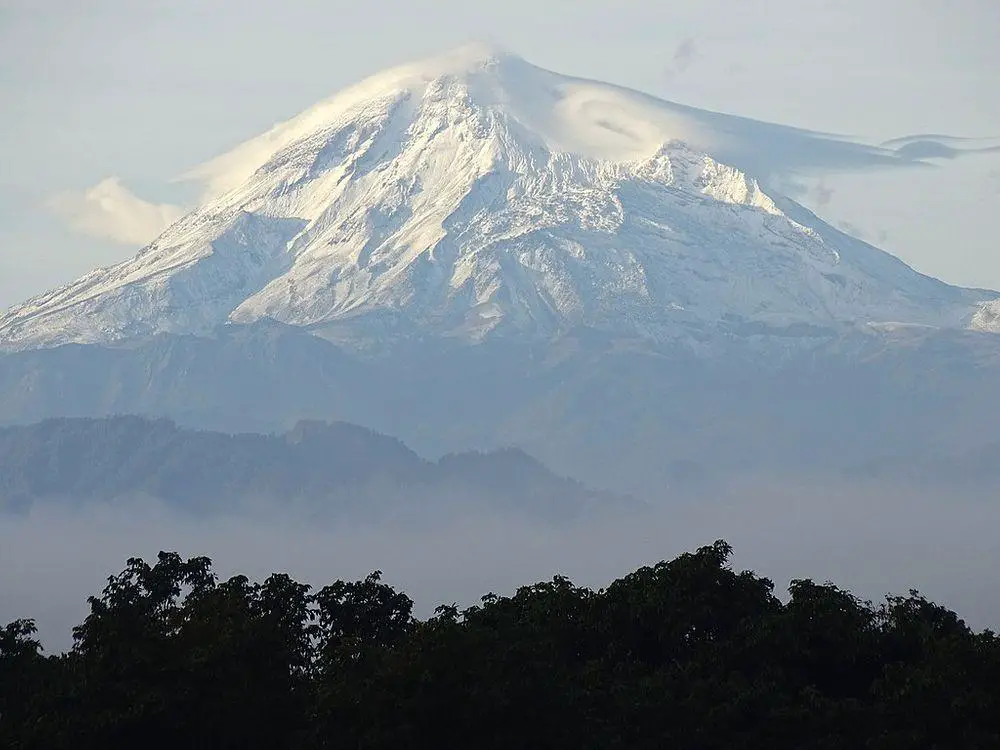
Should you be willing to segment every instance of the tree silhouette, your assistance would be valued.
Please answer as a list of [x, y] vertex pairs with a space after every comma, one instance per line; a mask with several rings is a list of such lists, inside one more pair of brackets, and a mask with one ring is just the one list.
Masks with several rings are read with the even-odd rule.
[[258, 584], [241, 575], [219, 582], [207, 558], [161, 553], [153, 564], [132, 558], [90, 603], [90, 613], [75, 631], [70, 653], [43, 657], [31, 620], [16, 620], [0, 630], [0, 747], [27, 748], [441, 748], [738, 748], [811, 749], [1000, 748], [1000, 642], [992, 631], [975, 633], [955, 614], [913, 592], [873, 605], [833, 585], [794, 579], [787, 604], [775, 597], [770, 580], [730, 568], [731, 547], [721, 541], [675, 559], [640, 569], [596, 592], [562, 577], [520, 588], [510, 596], [486, 595], [477, 606], [442, 605], [425, 622], [413, 618], [413, 601], [383, 582], [379, 571], [357, 582], [337, 581], [316, 591], [279, 573]]

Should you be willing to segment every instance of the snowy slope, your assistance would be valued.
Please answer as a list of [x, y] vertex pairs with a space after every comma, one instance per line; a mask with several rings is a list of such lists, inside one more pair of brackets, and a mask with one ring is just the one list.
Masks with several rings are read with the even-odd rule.
[[794, 203], [768, 194], [750, 174], [718, 160], [722, 154], [741, 160], [730, 133], [702, 113], [609, 85], [557, 75], [495, 50], [476, 46], [374, 76], [193, 171], [215, 195], [126, 263], [94, 271], [71, 285], [31, 300], [0, 316], [0, 347], [16, 349], [139, 339], [157, 333], [207, 333], [222, 323], [273, 319], [347, 341], [411, 332], [476, 340], [494, 332], [546, 337], [580, 326], [664, 340], [715, 330], [790, 333], [883, 321], [998, 330], [996, 295], [952, 287], [916, 273], [895, 258], [829, 227]]
[[982, 304], [976, 312], [972, 320], [971, 327], [974, 330], [996, 333], [1000, 333], [1000, 299]]

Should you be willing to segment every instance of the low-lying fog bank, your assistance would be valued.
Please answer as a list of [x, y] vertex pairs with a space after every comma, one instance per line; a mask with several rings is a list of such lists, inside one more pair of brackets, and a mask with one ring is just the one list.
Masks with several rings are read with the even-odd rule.
[[237, 517], [198, 519], [153, 502], [77, 507], [36, 507], [22, 515], [0, 515], [0, 624], [21, 617], [35, 618], [48, 651], [62, 650], [71, 644], [70, 628], [87, 614], [86, 596], [99, 593], [108, 575], [118, 572], [132, 555], [151, 559], [161, 549], [211, 557], [220, 576], [244, 573], [259, 580], [278, 570], [318, 587], [337, 579], [357, 579], [378, 568], [386, 581], [415, 599], [417, 616], [428, 616], [439, 603], [471, 604], [488, 591], [506, 593], [521, 585], [564, 573], [575, 582], [597, 588], [633, 570], [724, 537], [735, 547], [734, 565], [771, 577], [781, 594], [792, 578], [828, 579], [868, 599], [916, 588], [933, 600], [955, 610], [975, 628], [1000, 626], [1000, 546], [994, 542], [1000, 511], [995, 494], [951, 496], [941, 490], [888, 487], [875, 484], [811, 487], [805, 483], [756, 480], [732, 487], [712, 502], [671, 499], [670, 506], [648, 513], [577, 522], [559, 526], [468, 514], [413, 528], [401, 525], [325, 526], [265, 509]]

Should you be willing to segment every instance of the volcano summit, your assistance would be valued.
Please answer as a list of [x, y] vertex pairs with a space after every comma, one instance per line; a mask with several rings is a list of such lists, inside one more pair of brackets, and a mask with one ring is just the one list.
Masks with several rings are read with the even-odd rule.
[[[66, 343], [129, 343], [160, 333], [208, 335], [221, 324], [275, 320], [350, 345], [416, 335], [478, 340], [501, 333], [543, 341], [580, 328], [657, 342], [697, 340], [721, 331], [796, 336], [880, 322], [997, 329], [993, 292], [956, 288], [917, 273], [892, 256], [830, 227], [808, 211], [766, 187], [769, 156], [786, 160], [799, 143], [829, 149], [831, 144], [788, 128], [785, 154], [747, 138], [763, 124], [694, 110], [611, 85], [557, 75], [496, 49], [477, 45], [373, 76], [190, 173], [215, 193], [130, 260], [89, 274], [64, 288], [38, 296], [0, 316], [0, 347], [24, 350]], [[864, 158], [891, 159], [892, 154], [868, 150]]]

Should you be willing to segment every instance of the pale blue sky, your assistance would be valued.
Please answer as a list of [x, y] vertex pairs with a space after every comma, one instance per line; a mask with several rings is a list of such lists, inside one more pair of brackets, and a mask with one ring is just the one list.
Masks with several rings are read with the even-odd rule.
[[[75, 232], [52, 207], [113, 175], [145, 200], [177, 202], [192, 197], [169, 180], [350, 83], [390, 65], [440, 52], [473, 39], [491, 38], [542, 67], [629, 86], [685, 104], [829, 132], [851, 134], [872, 142], [913, 134], [936, 133], [976, 137], [1000, 137], [1000, 1], [971, 0], [950, 4], [921, 0], [709, 0], [662, 4], [627, 0], [509, 0], [505, 2], [284, 0], [280, 2], [205, 0], [0, 0], [0, 241], [0, 308], [135, 252], [137, 241], [115, 242]], [[832, 222], [849, 226], [922, 270], [957, 283], [1000, 288], [1000, 249], [995, 220], [1000, 211], [1000, 152], [942, 162], [940, 168], [888, 173], [812, 175], [802, 200]]]

